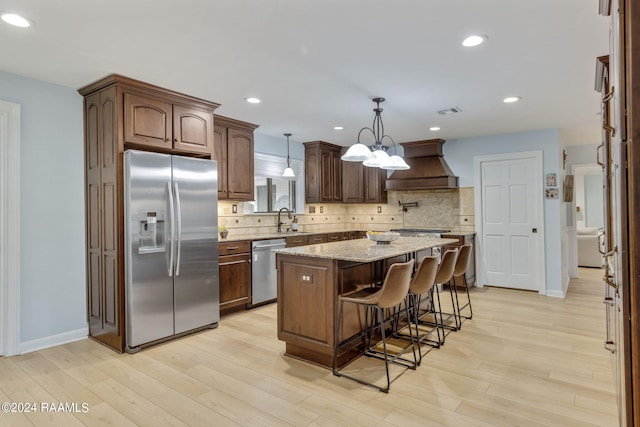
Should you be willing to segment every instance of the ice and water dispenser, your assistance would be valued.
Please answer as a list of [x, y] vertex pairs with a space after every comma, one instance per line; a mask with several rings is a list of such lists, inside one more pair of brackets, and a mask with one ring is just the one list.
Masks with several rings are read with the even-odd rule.
[[139, 239], [138, 254], [149, 253], [164, 252], [165, 248], [165, 226], [164, 213], [155, 211], [145, 211], [140, 213], [138, 222], [139, 228], [138, 234]]

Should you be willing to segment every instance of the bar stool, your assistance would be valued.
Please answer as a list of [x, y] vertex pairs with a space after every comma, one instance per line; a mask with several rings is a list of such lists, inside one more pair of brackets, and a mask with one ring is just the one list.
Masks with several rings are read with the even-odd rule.
[[[416, 340], [418, 344], [419, 357], [418, 366], [422, 359], [422, 353], [420, 344], [425, 343], [438, 349], [442, 340], [440, 333], [442, 327], [442, 323], [438, 321], [438, 312], [442, 310], [435, 310], [433, 299], [433, 289], [438, 268], [439, 256], [427, 256], [422, 259], [414, 275], [409, 288], [409, 311], [413, 318], [408, 322], [414, 324], [416, 329]], [[429, 322], [421, 320], [425, 315], [433, 313], [435, 320], [435, 326]], [[429, 308], [420, 314], [420, 309], [426, 303]], [[435, 331], [437, 335], [436, 341], [428, 337]], [[406, 339], [411, 337], [398, 332], [398, 336]], [[429, 325], [434, 327], [427, 329], [422, 326]], [[442, 336], [444, 336], [444, 330], [442, 330]]]
[[[468, 285], [466, 279], [466, 275], [472, 251], [472, 244], [466, 244], [460, 247], [459, 252], [454, 271], [453, 276], [450, 282], [454, 289], [456, 304], [456, 313], [459, 321], [458, 325], [460, 329], [462, 325], [462, 318], [471, 319], [473, 315]], [[467, 301], [461, 308], [459, 303], [457, 290], [456, 279], [461, 277], [467, 294]], [[469, 308], [469, 316], [465, 316], [461, 314], [461, 311], [467, 307]]]
[[[453, 276], [458, 255], [458, 248], [446, 250], [442, 257], [435, 279], [435, 286], [438, 308], [439, 306], [440, 317], [442, 328], [456, 331], [459, 329], [458, 320], [456, 313], [456, 308], [454, 300], [453, 291], [449, 288], [451, 299], [453, 313], [443, 313], [441, 308], [439, 286], [450, 282]], [[455, 325], [453, 326], [444, 323], [453, 317]], [[444, 335], [440, 344], [444, 344], [445, 339]], [[448, 315], [445, 319], [444, 315]]]
[[[415, 370], [418, 363], [411, 324], [408, 325], [411, 338], [411, 343], [393, 355], [387, 352], [386, 323], [394, 321], [394, 316], [385, 319], [385, 310], [393, 309], [400, 306], [404, 301], [404, 308], [407, 318], [410, 319], [407, 302], [409, 289], [414, 263], [413, 259], [407, 262], [392, 264], [387, 272], [381, 288], [376, 293], [360, 296], [345, 295], [338, 298], [340, 302], [337, 325], [335, 331], [335, 338], [332, 365], [332, 371], [335, 376], [343, 376], [357, 382], [377, 389], [388, 394], [391, 382], [389, 372], [389, 363], [400, 365], [406, 368]], [[364, 345], [364, 355], [384, 359], [387, 385], [383, 387], [338, 371], [336, 364], [338, 351], [340, 347], [353, 342], [354, 338], [362, 338]], [[351, 303], [365, 306], [365, 321], [364, 330], [358, 335], [340, 343], [339, 336], [342, 320], [344, 303]], [[376, 328], [380, 329], [381, 339], [383, 350], [379, 351], [371, 345], [372, 336]], [[410, 350], [413, 352], [413, 360], [401, 357]], [[369, 316], [372, 320], [369, 325]]]

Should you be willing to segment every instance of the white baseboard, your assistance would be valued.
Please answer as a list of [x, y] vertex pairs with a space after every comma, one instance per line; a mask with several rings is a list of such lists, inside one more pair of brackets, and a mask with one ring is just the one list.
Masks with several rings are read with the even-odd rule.
[[546, 292], [546, 296], [553, 297], [561, 298], [565, 298], [566, 294], [567, 293], [563, 290], [564, 291], [554, 290], [547, 290]]
[[23, 354], [47, 348], [87, 338], [88, 334], [88, 327], [79, 329], [58, 334], [21, 343], [20, 344], [20, 354]]

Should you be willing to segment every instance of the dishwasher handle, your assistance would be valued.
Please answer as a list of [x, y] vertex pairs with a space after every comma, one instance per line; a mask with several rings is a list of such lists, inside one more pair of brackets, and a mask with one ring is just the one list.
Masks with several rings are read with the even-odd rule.
[[259, 245], [253, 246], [253, 249], [256, 250], [262, 250], [270, 248], [285, 248], [286, 246], [286, 244], [274, 244], [270, 245]]

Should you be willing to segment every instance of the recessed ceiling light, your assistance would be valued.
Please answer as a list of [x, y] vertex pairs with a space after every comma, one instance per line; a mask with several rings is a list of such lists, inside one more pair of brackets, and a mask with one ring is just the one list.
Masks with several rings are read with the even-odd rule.
[[332, 128], [335, 130], [341, 130], [345, 129], [341, 126], [336, 126]]
[[439, 131], [440, 129], [440, 127], [434, 126], [435, 127], [430, 127], [430, 129], [428, 130], [433, 131]]
[[488, 39], [486, 35], [472, 35], [462, 40], [462, 45], [466, 47], [472, 47], [477, 46], [481, 44]]
[[246, 98], [246, 102], [250, 103], [255, 104], [261, 103], [261, 100], [258, 98], [252, 97], [248, 97], [250, 98]]
[[1, 12], [0, 18], [5, 22], [11, 25], [24, 28], [29, 27], [33, 24], [30, 21], [23, 17], [17, 14], [5, 12]]
[[506, 103], [513, 103], [518, 101], [522, 99], [521, 98], [520, 96], [511, 96], [503, 99], [503, 102]]

